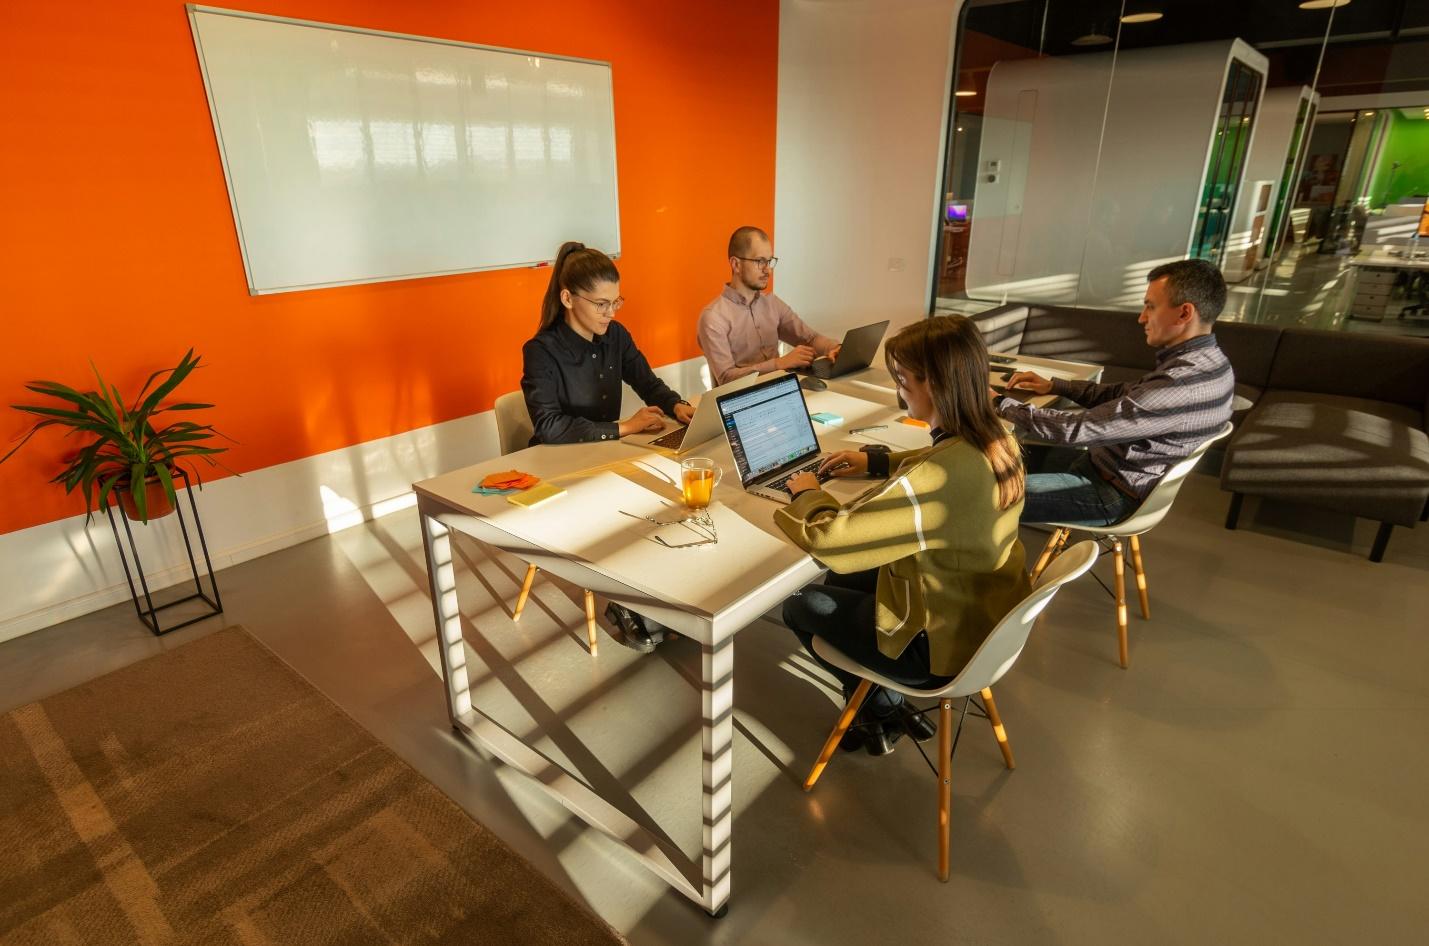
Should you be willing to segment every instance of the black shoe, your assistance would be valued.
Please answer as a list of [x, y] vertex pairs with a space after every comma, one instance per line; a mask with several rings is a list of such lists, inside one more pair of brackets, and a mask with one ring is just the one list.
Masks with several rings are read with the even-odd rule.
[[910, 705], [905, 703], [901, 706], [898, 714], [903, 730], [919, 742], [926, 742], [935, 736], [937, 732], [936, 724], [925, 713], [920, 713]]
[[894, 745], [904, 734], [904, 729], [896, 718], [885, 722], [872, 722], [866, 725], [866, 732], [864, 746], [869, 755], [877, 757], [889, 754], [894, 751]]
[[841, 738], [839, 746], [842, 751], [849, 752], [865, 749], [870, 755], [881, 756], [894, 752], [894, 743], [904, 735], [904, 731], [899, 721], [893, 721], [887, 726], [880, 722], [868, 722], [855, 724], [848, 729]]
[[611, 601], [607, 606], [605, 613], [606, 618], [620, 630], [620, 636], [615, 639], [624, 646], [641, 653], [649, 654], [664, 638], [663, 633], [652, 634], [647, 628], [639, 615]]

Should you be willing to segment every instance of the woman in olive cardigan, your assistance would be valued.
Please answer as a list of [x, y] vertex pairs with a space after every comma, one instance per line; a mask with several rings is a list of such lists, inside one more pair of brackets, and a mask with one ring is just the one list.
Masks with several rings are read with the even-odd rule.
[[[931, 425], [934, 440], [929, 448], [892, 454], [841, 452], [826, 459], [822, 468], [838, 476], [869, 475], [888, 479], [845, 507], [822, 489], [811, 473], [790, 480], [791, 504], [775, 512], [776, 523], [795, 542], [832, 570], [826, 584], [809, 586], [784, 604], [783, 618], [812, 656], [812, 637], [821, 637], [871, 670], [911, 686], [930, 687], [948, 681], [960, 671], [996, 624], [1031, 590], [1018, 531], [1025, 477], [1018, 445], [992, 410], [987, 349], [974, 323], [962, 315], [923, 320], [900, 331], [885, 346], [886, 363], [911, 416]], [[855, 736], [845, 738], [846, 749], [863, 743], [871, 754], [883, 754], [904, 730], [923, 740], [934, 734], [931, 723], [904, 710], [901, 695], [880, 690], [865, 703]], [[824, 663], [843, 684], [848, 699], [859, 678]]]

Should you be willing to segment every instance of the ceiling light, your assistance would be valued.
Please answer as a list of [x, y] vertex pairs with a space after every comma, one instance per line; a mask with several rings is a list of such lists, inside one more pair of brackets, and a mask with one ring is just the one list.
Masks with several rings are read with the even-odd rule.
[[1079, 46], [1095, 46], [1113, 43], [1113, 39], [1109, 36], [1094, 32], [1092, 32], [1072, 40], [1070, 45]]
[[1162, 19], [1164, 15], [1162, 12], [1149, 11], [1145, 12], [1128, 14], [1121, 17], [1120, 21], [1125, 24], [1133, 24], [1153, 22]]
[[1372, 117], [1375, 113], [1373, 110], [1363, 112], [1364, 117]]
[[977, 92], [974, 90], [958, 90], [954, 93], [956, 97], [967, 97], [976, 96]]
[[1327, 9], [1347, 6], [1352, 0], [1303, 0], [1299, 4], [1299, 9], [1312, 10]]

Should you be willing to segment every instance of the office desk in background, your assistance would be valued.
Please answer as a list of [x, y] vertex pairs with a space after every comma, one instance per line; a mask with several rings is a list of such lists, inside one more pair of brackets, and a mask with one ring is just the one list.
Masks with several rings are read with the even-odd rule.
[[[681, 511], [677, 461], [670, 455], [626, 442], [534, 447], [414, 484], [421, 522], [449, 714], [454, 730], [536, 781], [570, 811], [630, 849], [671, 886], [713, 914], [727, 905], [731, 891], [734, 669], [733, 637], [742, 629], [823, 573], [820, 564], [788, 541], [773, 523], [774, 504], [742, 490], [726, 439], [720, 437], [695, 452], [719, 463], [726, 477], [715, 490], [712, 509], [721, 540], [713, 545], [670, 550], [650, 540], [651, 524], [639, 517], [664, 508], [673, 517]], [[652, 618], [698, 643], [700, 651], [702, 837], [697, 868], [680, 844], [640, 820], [631, 799], [606, 799], [581, 775], [521, 739], [473, 703], [450, 532], [460, 532]], [[928, 432], [902, 423], [890, 377], [880, 368], [832, 380], [828, 391], [806, 392], [809, 411], [841, 415], [841, 427], [814, 426], [824, 450], [855, 449], [862, 443], [885, 443], [899, 450], [930, 443]], [[471, 487], [486, 475], [515, 467], [565, 487], [568, 494], [532, 511], [512, 506], [503, 497], [472, 494]], [[846, 503], [874, 484], [862, 479], [832, 480], [824, 488]], [[1099, 368], [1038, 360], [1040, 368], [1093, 377]], [[849, 429], [875, 425], [883, 428], [852, 436]]]
[[[1429, 250], [1422, 249], [1412, 258], [1408, 258], [1409, 248], [1400, 250], [1403, 255], [1395, 255], [1381, 246], [1370, 253], [1356, 256], [1346, 261], [1355, 271], [1355, 285], [1349, 315], [1353, 319], [1378, 322], [1383, 321], [1395, 287], [1403, 276], [1429, 272]], [[1415, 300], [1408, 299], [1406, 305], [1412, 304]]]

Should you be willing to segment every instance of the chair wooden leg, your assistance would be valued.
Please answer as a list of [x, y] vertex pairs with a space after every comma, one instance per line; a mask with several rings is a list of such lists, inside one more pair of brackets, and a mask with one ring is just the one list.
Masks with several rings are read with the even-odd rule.
[[585, 614], [588, 633], [589, 651], [592, 656], [596, 656], [598, 652], [598, 643], [594, 596], [590, 590], [586, 590], [584, 594]]
[[1069, 534], [1069, 530], [1062, 528], [1056, 528], [1050, 536], [1033, 569], [1030, 576], [1031, 581], [1035, 583], [1039, 577], [1065, 543]]
[[867, 680], [860, 680], [851, 698], [840, 714], [833, 730], [826, 741], [815, 763], [803, 785], [803, 789], [806, 793], [811, 790], [831, 758], [844, 734], [848, 729], [871, 688], [871, 683]]
[[980, 694], [988, 717], [1005, 762], [1006, 768], [1010, 770], [1015, 769], [1015, 763], [1005, 729], [995, 704], [991, 688], [983, 688]]
[[938, 837], [939, 853], [938, 873], [940, 881], [947, 882], [950, 874], [950, 817], [953, 714], [951, 699], [945, 697], [940, 702], [939, 749], [940, 754], [939, 765]]
[[529, 596], [530, 590], [538, 569], [534, 564], [529, 564], [523, 582], [519, 595], [514, 607], [512, 618], [513, 622], [519, 622]]
[[1125, 585], [1123, 545], [1120, 537], [1113, 537], [1113, 556], [1115, 597], [1120, 666], [1124, 669], [1128, 667], [1127, 614]]
[[1133, 535], [1129, 539], [1132, 556], [1132, 563], [1140, 602], [1141, 612], [1144, 619], [1149, 619], [1149, 601], [1147, 581], [1144, 569], [1139, 536]]

